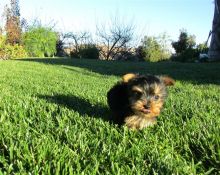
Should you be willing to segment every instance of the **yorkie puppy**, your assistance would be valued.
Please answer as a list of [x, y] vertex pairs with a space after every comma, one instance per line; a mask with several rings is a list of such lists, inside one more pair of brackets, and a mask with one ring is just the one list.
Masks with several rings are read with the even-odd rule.
[[132, 129], [142, 129], [151, 125], [156, 124], [156, 118], [160, 113], [165, 99], [167, 95], [166, 86], [170, 86], [175, 84], [175, 81], [171, 78], [167, 76], [139, 75], [130, 73], [123, 76], [121, 81], [119, 82], [108, 91], [107, 98], [108, 104], [112, 112], [112, 118], [113, 122], [119, 124], [119, 125], [124, 124], [128, 127]]

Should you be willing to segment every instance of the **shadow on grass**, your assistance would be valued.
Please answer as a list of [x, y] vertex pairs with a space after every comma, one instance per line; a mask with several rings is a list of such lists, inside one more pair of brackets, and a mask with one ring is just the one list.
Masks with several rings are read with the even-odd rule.
[[220, 84], [220, 63], [188, 63], [166, 62], [152, 63], [146, 62], [142, 62], [108, 61], [97, 60], [83, 59], [59, 58], [33, 58], [29, 59], [21, 59], [21, 61], [26, 61], [43, 63], [45, 64], [69, 66], [77, 67], [86, 69], [90, 71], [105, 75], [113, 75], [120, 76], [126, 73], [131, 72], [143, 74], [168, 75], [172, 77], [177, 80], [188, 81], [194, 84]]
[[189, 146], [190, 152], [195, 161], [195, 163], [199, 163], [202, 164], [204, 170], [205, 169], [206, 171], [210, 171], [210, 173], [215, 174], [219, 174], [220, 170], [219, 162], [218, 159], [215, 154], [216, 153], [218, 152], [218, 146], [210, 147], [209, 144], [208, 145], [206, 140], [204, 144], [204, 139], [200, 137], [200, 139], [198, 136], [197, 143], [194, 142], [196, 141], [189, 141]]
[[60, 94], [57, 94], [52, 96], [48, 95], [39, 95], [38, 97], [42, 99], [47, 100], [48, 102], [57, 104], [65, 107], [69, 109], [77, 112], [82, 116], [86, 116], [95, 118], [99, 118], [105, 121], [109, 121], [109, 109], [106, 107], [100, 104], [93, 105], [88, 101], [84, 99], [82, 99], [76, 96], [72, 96]]

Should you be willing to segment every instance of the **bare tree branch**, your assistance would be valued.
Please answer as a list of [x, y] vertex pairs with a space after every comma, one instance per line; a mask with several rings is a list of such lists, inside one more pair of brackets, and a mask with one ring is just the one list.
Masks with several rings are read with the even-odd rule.
[[75, 33], [71, 32], [64, 34], [64, 40], [65, 38], [66, 42], [70, 42], [69, 43], [75, 52], [78, 52], [80, 47], [84, 45], [89, 44], [91, 41], [91, 37], [90, 33], [85, 31], [86, 32]]
[[118, 55], [123, 51], [129, 50], [129, 44], [132, 40], [133, 39], [135, 26], [131, 23], [124, 24], [120, 22], [116, 17], [114, 20], [112, 20], [108, 30], [106, 29], [106, 25], [96, 26], [97, 30], [97, 35], [99, 38], [99, 46], [101, 55], [105, 60], [115, 59], [117, 55]]

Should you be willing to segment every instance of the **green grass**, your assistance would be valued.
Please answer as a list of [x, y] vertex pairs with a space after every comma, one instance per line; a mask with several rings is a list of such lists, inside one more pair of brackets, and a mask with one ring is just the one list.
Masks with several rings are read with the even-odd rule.
[[[220, 174], [220, 168], [220, 67], [220, 63], [199, 64], [191, 63], [182, 64], [165, 62], [159, 63], [146, 63], [112, 62], [88, 60], [62, 59], [26, 59], [18, 60], [0, 61], [0, 174], [127, 174], [202, 174]], [[176, 85], [169, 88], [169, 96], [165, 104], [164, 109], [158, 120], [158, 124], [154, 126], [138, 132], [129, 130], [125, 127], [119, 127], [108, 122], [109, 111], [106, 101], [106, 92], [119, 80], [121, 75], [128, 72], [163, 74], [169, 75], [176, 79]]]

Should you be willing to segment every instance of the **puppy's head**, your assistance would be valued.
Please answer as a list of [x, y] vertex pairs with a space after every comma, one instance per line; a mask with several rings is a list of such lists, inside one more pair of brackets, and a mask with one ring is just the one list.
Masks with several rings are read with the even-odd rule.
[[157, 76], [149, 75], [145, 76], [133, 74], [127, 74], [122, 77], [122, 81], [127, 84], [127, 90], [128, 96], [129, 106], [134, 113], [143, 115], [148, 118], [150, 118], [155, 117], [159, 115], [163, 105], [165, 99], [167, 94], [166, 87], [167, 86], [175, 85], [173, 84], [175, 83], [173, 79], [167, 76]]

